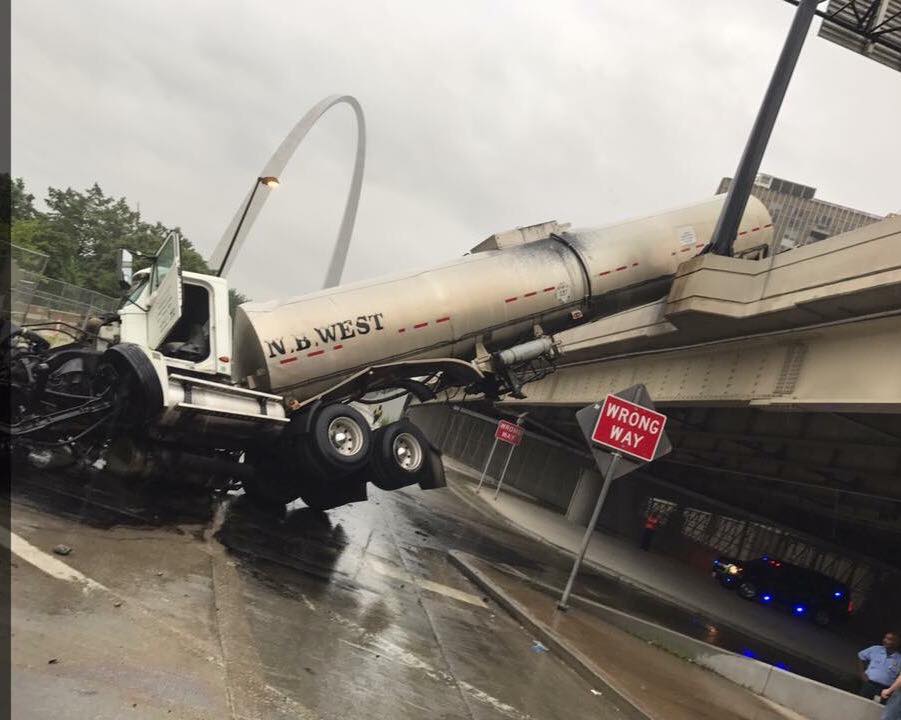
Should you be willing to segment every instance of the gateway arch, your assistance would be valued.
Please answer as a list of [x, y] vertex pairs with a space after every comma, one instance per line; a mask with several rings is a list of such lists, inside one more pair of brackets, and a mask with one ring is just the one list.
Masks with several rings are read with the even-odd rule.
[[340, 283], [353, 230], [361, 190], [365, 159], [365, 121], [362, 109], [358, 101], [351, 95], [333, 95], [323, 99], [309, 110], [285, 138], [259, 173], [224, 233], [210, 259], [209, 266], [219, 276], [225, 275], [233, 264], [250, 229], [253, 225], [273, 188], [277, 186], [282, 173], [306, 135], [323, 114], [336, 105], [343, 103], [353, 108], [357, 124], [357, 143], [354, 168], [343, 216], [324, 282], [323, 288], [331, 287]]

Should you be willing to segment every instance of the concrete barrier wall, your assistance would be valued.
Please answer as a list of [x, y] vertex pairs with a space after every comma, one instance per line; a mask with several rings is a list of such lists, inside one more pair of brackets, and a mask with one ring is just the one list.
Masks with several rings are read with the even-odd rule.
[[575, 602], [589, 605], [607, 622], [722, 676], [811, 720], [880, 720], [882, 708], [878, 704], [844, 691], [771, 666], [765, 663], [724, 650], [606, 606], [580, 598], [574, 598]]

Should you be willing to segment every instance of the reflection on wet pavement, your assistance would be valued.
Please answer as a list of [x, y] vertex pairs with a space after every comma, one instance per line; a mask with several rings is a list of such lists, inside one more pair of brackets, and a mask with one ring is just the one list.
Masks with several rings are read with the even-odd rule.
[[[13, 521], [19, 532], [47, 549], [62, 540], [75, 548], [67, 563], [145, 609], [133, 619], [135, 642], [146, 648], [153, 631], [143, 629], [151, 617], [210, 650], [203, 662], [223, 667], [227, 684], [253, 664], [260, 679], [245, 691], [270, 717], [383, 718], [621, 718], [621, 712], [551, 653], [533, 653], [533, 639], [489, 600], [448, 561], [448, 549], [464, 551], [550, 585], [558, 585], [570, 562], [557, 551], [490, 520], [458, 500], [449, 490], [385, 492], [371, 489], [370, 500], [322, 513], [297, 505], [279, 519], [258, 513], [239, 494], [220, 498], [215, 526], [209, 501], [200, 493], [173, 493], [146, 486], [125, 486], [98, 478], [77, 479], [33, 471], [16, 478]], [[766, 658], [766, 648], [709, 620], [674, 610], [610, 580], [589, 574], [583, 578], [578, 592], [724, 647], [743, 646]], [[54, 613], [69, 616], [74, 610], [47, 591], [27, 593], [32, 628], [39, 628]], [[98, 646], [119, 643], [128, 659], [130, 635], [119, 628], [115, 640], [101, 630], [93, 640]], [[120, 718], [115, 699], [121, 691], [114, 683], [96, 717]], [[197, 674], [213, 682], [191, 656], [169, 660], [190, 678]], [[84, 716], [65, 713], [71, 691], [62, 689], [53, 704], [58, 719]], [[252, 654], [222, 652], [238, 641], [252, 646]], [[30, 634], [29, 643], [52, 643], [46, 636]], [[795, 659], [774, 656], [802, 673]], [[85, 622], [81, 605], [71, 623]], [[40, 582], [28, 573], [28, 584]]]

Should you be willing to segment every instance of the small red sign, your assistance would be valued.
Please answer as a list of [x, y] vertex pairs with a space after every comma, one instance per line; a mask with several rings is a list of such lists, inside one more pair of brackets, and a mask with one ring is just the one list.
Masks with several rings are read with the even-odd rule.
[[500, 420], [497, 426], [495, 436], [497, 440], [516, 446], [520, 445], [523, 435], [523, 427], [504, 420]]
[[613, 395], [607, 395], [603, 404], [592, 435], [592, 440], [597, 443], [647, 462], [653, 460], [666, 423], [667, 416]]

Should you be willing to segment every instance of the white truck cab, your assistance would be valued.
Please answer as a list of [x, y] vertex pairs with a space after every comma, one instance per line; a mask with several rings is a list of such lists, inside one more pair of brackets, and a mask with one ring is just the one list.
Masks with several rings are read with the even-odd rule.
[[[138, 345], [161, 354], [168, 368], [196, 373], [227, 382], [231, 380], [232, 338], [227, 279], [180, 270], [179, 237], [173, 232], [162, 245], [151, 266], [133, 274], [128, 295], [120, 311], [120, 340]], [[122, 266], [128, 265], [130, 255], [126, 251]]]

